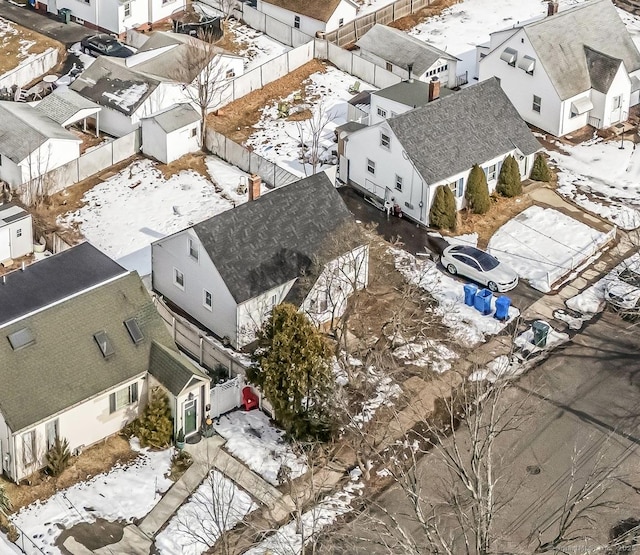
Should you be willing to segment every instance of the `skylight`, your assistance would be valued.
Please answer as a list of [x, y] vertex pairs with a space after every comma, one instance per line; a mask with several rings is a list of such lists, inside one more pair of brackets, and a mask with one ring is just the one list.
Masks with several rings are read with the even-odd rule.
[[100, 349], [104, 358], [109, 357], [115, 353], [114, 349], [109, 337], [105, 331], [98, 331], [93, 336]]
[[140, 343], [144, 338], [144, 336], [140, 329], [138, 322], [135, 318], [131, 318], [124, 321], [124, 325], [125, 325], [130, 336], [133, 342], [136, 344]]
[[32, 332], [29, 328], [23, 328], [7, 336], [13, 350], [15, 351], [26, 347], [35, 343], [35, 338]]

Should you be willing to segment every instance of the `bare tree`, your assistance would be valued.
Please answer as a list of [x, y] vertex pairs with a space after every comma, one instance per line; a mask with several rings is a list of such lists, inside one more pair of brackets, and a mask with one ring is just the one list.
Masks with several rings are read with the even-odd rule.
[[54, 185], [54, 177], [51, 173], [51, 148], [50, 144], [46, 143], [38, 148], [31, 149], [26, 161], [29, 179], [25, 184], [22, 196], [22, 200], [28, 205], [35, 208], [41, 207], [51, 193], [52, 186]]
[[307, 174], [307, 165], [311, 166], [311, 174], [317, 173], [322, 163], [322, 155], [326, 149], [323, 149], [322, 143], [327, 125], [336, 118], [336, 114], [333, 110], [328, 109], [324, 101], [320, 101], [312, 110], [312, 114], [311, 118], [305, 120], [297, 121], [296, 125], [298, 132], [298, 138], [301, 151], [301, 158], [306, 176]]
[[198, 37], [189, 37], [179, 68], [173, 77], [176, 81], [183, 84], [184, 95], [196, 106], [200, 113], [201, 121], [200, 133], [202, 148], [206, 149], [207, 115], [223, 101], [228, 93], [229, 80], [234, 77], [233, 70], [227, 67], [222, 56], [223, 51], [214, 44], [213, 32], [205, 32], [198, 33]]

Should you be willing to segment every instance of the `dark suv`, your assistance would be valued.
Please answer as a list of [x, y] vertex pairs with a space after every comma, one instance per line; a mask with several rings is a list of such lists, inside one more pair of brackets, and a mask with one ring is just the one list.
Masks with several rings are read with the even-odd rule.
[[124, 58], [131, 56], [134, 52], [134, 51], [118, 41], [116, 38], [106, 34], [101, 34], [88, 37], [81, 41], [81, 49], [83, 53], [98, 56], [100, 55]]

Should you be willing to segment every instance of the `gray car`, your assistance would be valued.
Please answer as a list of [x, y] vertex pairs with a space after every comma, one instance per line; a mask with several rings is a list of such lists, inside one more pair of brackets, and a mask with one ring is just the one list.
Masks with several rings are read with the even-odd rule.
[[454, 245], [444, 249], [440, 261], [447, 271], [453, 275], [459, 274], [485, 286], [493, 292], [503, 292], [508, 291], [516, 287], [518, 283], [518, 276], [514, 270], [499, 261], [491, 255], [477, 248], [464, 245]]

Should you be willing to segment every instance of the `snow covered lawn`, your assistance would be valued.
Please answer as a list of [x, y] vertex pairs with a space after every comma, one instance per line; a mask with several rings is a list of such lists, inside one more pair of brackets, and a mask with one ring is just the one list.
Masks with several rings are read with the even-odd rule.
[[151, 272], [151, 242], [197, 223], [246, 201], [247, 195], [239, 195], [236, 190], [241, 179], [247, 179], [247, 174], [213, 156], [209, 156], [205, 159], [209, 176], [205, 177], [193, 170], [180, 171], [166, 180], [154, 161], [145, 159], [136, 161], [116, 175], [99, 184], [84, 195], [85, 206], [61, 218], [60, 223], [64, 225], [76, 225], [87, 240], [128, 269], [137, 271], [143, 277]]
[[234, 483], [214, 469], [190, 498], [171, 519], [166, 527], [155, 539], [155, 545], [161, 555], [200, 555], [214, 544], [223, 532], [232, 528], [250, 512], [258, 508], [249, 495], [237, 487]]
[[[469, 82], [472, 83], [475, 76], [476, 45], [487, 43], [491, 33], [527, 22], [532, 19], [546, 15], [547, 9], [546, 3], [539, 0], [483, 0], [465, 0], [446, 9], [439, 16], [430, 18], [411, 29], [410, 34], [462, 59], [462, 63], [458, 63], [457, 68], [458, 76], [468, 71]], [[560, 10], [579, 4], [586, 0], [560, 0]]]
[[165, 476], [170, 472], [172, 449], [156, 452], [140, 448], [137, 440], [132, 440], [132, 447], [140, 452], [140, 456], [132, 465], [115, 467], [108, 473], [99, 475], [89, 480], [60, 491], [44, 502], [35, 502], [12, 516], [11, 520], [47, 554], [59, 554], [60, 550], [53, 545], [63, 529], [67, 529], [80, 522], [93, 522], [98, 518], [114, 521], [130, 522], [135, 518], [141, 518], [151, 511], [166, 490], [174, 483]]
[[[263, 109], [261, 120], [255, 125], [257, 130], [245, 142], [256, 153], [301, 177], [305, 177], [305, 170], [302, 163], [299, 159], [301, 152], [299, 145], [301, 141], [300, 128], [302, 128], [305, 144], [311, 146], [311, 124], [320, 129], [326, 123], [322, 132], [318, 152], [322, 164], [317, 170], [323, 169], [338, 162], [330, 151], [337, 149], [334, 130], [347, 121], [347, 102], [353, 95], [347, 91], [358, 79], [333, 67], [328, 67], [326, 72], [315, 73], [310, 76], [310, 83], [306, 88], [308, 102], [300, 107], [310, 109], [313, 115], [311, 119], [298, 122], [278, 117], [278, 104], [283, 101], [291, 103], [297, 91], [292, 92], [288, 97], [275, 101]], [[372, 85], [361, 82], [360, 90], [376, 90]], [[308, 175], [313, 173], [312, 166], [306, 163]]]
[[303, 544], [305, 544], [318, 534], [326, 527], [332, 524], [338, 517], [352, 511], [351, 502], [360, 495], [365, 485], [359, 482], [360, 472], [357, 468], [351, 472], [351, 480], [341, 491], [325, 498], [317, 505], [302, 515], [302, 533], [296, 533], [296, 522], [291, 522], [278, 530], [255, 547], [246, 552], [246, 555], [293, 555], [301, 553]]
[[630, 230], [640, 226], [640, 149], [633, 149], [631, 142], [625, 141], [625, 149], [619, 149], [621, 143], [617, 140], [606, 142], [599, 138], [576, 146], [562, 144], [563, 153], [550, 150], [549, 155], [558, 168], [558, 192], [590, 211], [600, 215], [623, 229]]
[[436, 264], [430, 260], [418, 260], [411, 254], [399, 249], [392, 249], [389, 250], [395, 259], [395, 266], [405, 277], [408, 281], [428, 291], [438, 304], [437, 314], [441, 316], [444, 324], [452, 330], [457, 339], [465, 345], [470, 347], [485, 341], [485, 336], [499, 333], [509, 322], [519, 315], [519, 311], [513, 307], [509, 307], [509, 318], [505, 323], [493, 318], [494, 312], [485, 316], [473, 308], [464, 304], [464, 293], [463, 284], [439, 270]]
[[605, 276], [579, 294], [567, 300], [565, 303], [567, 307], [580, 313], [588, 319], [600, 312], [605, 308], [605, 290], [609, 284], [618, 280], [618, 276], [624, 269], [635, 266], [640, 263], [640, 253], [636, 253], [619, 264]]
[[261, 32], [241, 23], [238, 20], [230, 19], [228, 28], [234, 36], [234, 42], [242, 48], [236, 53], [244, 58], [244, 70], [248, 71], [259, 66], [276, 57], [292, 49]]
[[498, 229], [491, 239], [487, 250], [518, 273], [521, 278], [528, 280], [531, 286], [543, 292], [549, 292], [554, 282], [570, 271], [579, 267], [598, 251], [608, 240], [607, 234], [598, 231], [556, 210], [532, 206], [527, 209]]
[[261, 410], [253, 410], [248, 412], [240, 411], [235, 411], [222, 416], [218, 423], [214, 423], [215, 431], [227, 440], [224, 448], [271, 484], [278, 486], [278, 472], [283, 464], [290, 467], [292, 479], [302, 475], [308, 470], [304, 458], [294, 453], [290, 446], [284, 439], [284, 432], [273, 425], [268, 417]]

